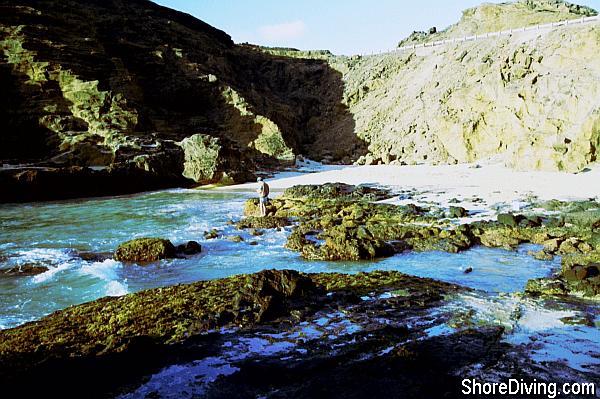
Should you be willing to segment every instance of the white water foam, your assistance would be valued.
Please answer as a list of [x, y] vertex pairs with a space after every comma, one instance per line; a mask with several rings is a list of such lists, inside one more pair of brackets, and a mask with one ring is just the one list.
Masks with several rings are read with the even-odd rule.
[[120, 279], [117, 271], [122, 267], [122, 263], [119, 262], [112, 259], [108, 259], [101, 262], [95, 262], [83, 265], [80, 270], [80, 273], [91, 276], [106, 282], [105, 287], [105, 296], [121, 296], [130, 292], [126, 283]]
[[35, 248], [24, 251], [19, 251], [15, 253], [16, 257], [17, 264], [32, 263], [59, 264], [62, 263], [67, 262], [73, 259], [73, 254], [69, 250], [52, 248]]
[[600, 334], [597, 326], [566, 324], [563, 320], [571, 318], [578, 318], [584, 315], [584, 311], [565, 308], [561, 309], [548, 309], [542, 301], [515, 295], [508, 295], [493, 297], [481, 297], [469, 294], [461, 296], [459, 302], [449, 305], [449, 307], [455, 306], [457, 310], [475, 309], [474, 321], [479, 324], [500, 324], [507, 328], [504, 340], [511, 344], [524, 347], [533, 361], [540, 362], [555, 362], [564, 364], [575, 370], [584, 371], [589, 371], [590, 366], [596, 366], [600, 364], [600, 342], [598, 338]]
[[56, 275], [75, 266], [75, 264], [70, 262], [66, 262], [60, 264], [56, 266], [49, 266], [48, 270], [40, 274], [36, 275], [31, 278], [31, 283], [39, 284], [47, 282], [53, 280]]

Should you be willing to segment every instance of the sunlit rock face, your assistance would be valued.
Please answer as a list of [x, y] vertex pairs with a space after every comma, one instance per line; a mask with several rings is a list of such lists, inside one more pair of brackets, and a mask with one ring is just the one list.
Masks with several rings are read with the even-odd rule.
[[[597, 149], [600, 144], [600, 104], [597, 99], [600, 88], [600, 28], [597, 23], [569, 25], [539, 32], [535, 30], [462, 43], [447, 44], [423, 51], [413, 51], [344, 60], [345, 100], [354, 116], [357, 135], [369, 143], [369, 153], [359, 161], [368, 164], [385, 163], [457, 163], [493, 159], [518, 169], [578, 171], [597, 159]], [[497, 5], [486, 5], [465, 11], [462, 21], [443, 32], [431, 35], [422, 42], [502, 30], [514, 27], [583, 17], [594, 14], [592, 10], [563, 3], [539, 1]]]

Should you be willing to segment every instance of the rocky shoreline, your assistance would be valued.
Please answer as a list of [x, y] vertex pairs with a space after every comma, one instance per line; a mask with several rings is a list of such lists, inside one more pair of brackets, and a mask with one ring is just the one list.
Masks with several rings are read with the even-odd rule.
[[[456, 218], [468, 215], [464, 208], [452, 206], [447, 210], [434, 206], [426, 209], [411, 204], [404, 206], [376, 203], [391, 196], [387, 190], [335, 183], [318, 186], [296, 186], [285, 190], [282, 196], [269, 202], [267, 219], [248, 217], [241, 227], [254, 227], [251, 220], [263, 224], [285, 218], [294, 218], [297, 224], [288, 239], [286, 246], [301, 253], [306, 260], [366, 260], [390, 256], [403, 251], [427, 251], [436, 250], [454, 253], [480, 245], [514, 250], [519, 244], [530, 243], [543, 245], [543, 249], [531, 255], [543, 259], [561, 256], [563, 269], [554, 277], [532, 281], [527, 285], [527, 292], [533, 294], [574, 294], [596, 298], [600, 296], [600, 204], [594, 201], [567, 202], [553, 201], [537, 204], [533, 208], [539, 210], [525, 214], [499, 213], [496, 221], [481, 221], [457, 225]], [[245, 215], [256, 215], [257, 200], [251, 199], [246, 204]]]
[[[201, 363], [198, 359], [224, 358], [237, 372], [219, 374], [213, 380], [197, 382], [201, 393], [207, 397], [303, 396], [364, 397], [373, 392], [383, 395], [404, 392], [406, 397], [422, 397], [424, 392], [435, 397], [459, 397], [459, 375], [467, 370], [472, 376], [499, 375], [524, 378], [558, 377], [549, 370], [541, 372], [519, 346], [510, 345], [503, 338], [506, 325], [497, 321], [485, 321], [460, 304], [463, 296], [470, 295], [470, 288], [395, 272], [378, 271], [354, 274], [324, 273], [308, 274], [290, 270], [267, 270], [253, 274], [148, 290], [115, 298], [104, 298], [58, 311], [40, 320], [0, 332], [0, 381], [39, 393], [56, 392], [68, 397], [91, 391], [93, 397], [112, 397], [142, 389], [172, 365]], [[562, 268], [555, 276], [529, 281], [524, 293], [516, 294], [520, 301], [565, 301], [580, 297], [598, 300], [598, 275], [600, 211], [597, 202], [545, 202], [532, 208], [553, 213], [499, 214], [497, 220], [458, 224], [456, 218], [468, 216], [468, 211], [455, 205], [450, 209], [379, 203], [393, 196], [387, 189], [341, 184], [328, 184], [317, 186], [297, 186], [287, 189], [282, 196], [270, 201], [267, 218], [256, 217], [256, 199], [246, 201], [245, 216], [235, 227], [259, 236], [264, 230], [292, 226], [286, 246], [307, 259], [332, 260], [368, 260], [406, 251], [443, 251], [454, 253], [479, 245], [512, 249], [523, 243], [541, 244], [543, 249], [530, 255], [543, 258], [555, 256], [562, 257]], [[113, 257], [129, 262], [145, 262], [203, 249], [191, 243], [176, 246], [163, 239], [138, 239], [122, 244]], [[255, 340], [274, 347], [232, 357], [228, 344], [238, 345]], [[327, 329], [328, 341], [314, 335], [314, 330]], [[217, 230], [206, 233], [208, 241], [220, 236]], [[589, 379], [592, 374], [583, 372], [576, 377]], [[574, 378], [573, 369], [560, 378]], [[277, 357], [282, 345], [288, 355]], [[67, 376], [70, 383], [54, 385]]]

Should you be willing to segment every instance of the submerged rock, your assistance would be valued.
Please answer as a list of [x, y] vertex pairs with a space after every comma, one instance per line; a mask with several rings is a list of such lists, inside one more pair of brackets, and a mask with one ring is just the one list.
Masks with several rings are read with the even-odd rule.
[[5, 269], [0, 269], [0, 275], [9, 276], [31, 276], [43, 273], [49, 270], [49, 268], [45, 266], [36, 265], [32, 264], [25, 264]]
[[109, 252], [80, 252], [76, 254], [82, 259], [82, 260], [94, 262], [102, 262], [113, 257], [113, 253]]
[[172, 243], [168, 240], [159, 238], [137, 238], [119, 245], [115, 252], [114, 257], [115, 260], [125, 262], [153, 262], [161, 259], [174, 258], [176, 255], [176, 249]]
[[205, 231], [203, 235], [205, 239], [215, 239], [219, 237], [219, 231], [215, 229], [211, 229], [210, 231]]
[[244, 238], [239, 235], [231, 235], [233, 236], [228, 236], [227, 239], [228, 240], [232, 242], [234, 242], [239, 243], [244, 241]]

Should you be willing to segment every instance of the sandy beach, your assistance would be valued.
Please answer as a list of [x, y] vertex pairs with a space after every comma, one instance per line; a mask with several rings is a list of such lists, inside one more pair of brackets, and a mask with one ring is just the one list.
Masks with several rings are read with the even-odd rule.
[[[427, 165], [403, 166], [382, 165], [372, 166], [338, 166], [310, 163], [310, 165], [301, 167], [297, 171], [283, 172], [266, 179], [275, 195], [286, 188], [296, 185], [340, 182], [354, 185], [365, 184], [389, 187], [396, 192], [417, 191], [424, 197], [434, 197], [441, 201], [452, 198], [463, 199], [478, 197], [489, 203], [510, 202], [527, 198], [570, 200], [581, 200], [600, 197], [600, 166], [578, 174], [558, 172], [522, 171], [513, 170], [500, 165], [480, 165], [468, 164], [435, 166]], [[256, 187], [255, 182], [237, 185], [217, 188], [224, 191], [253, 191]]]

